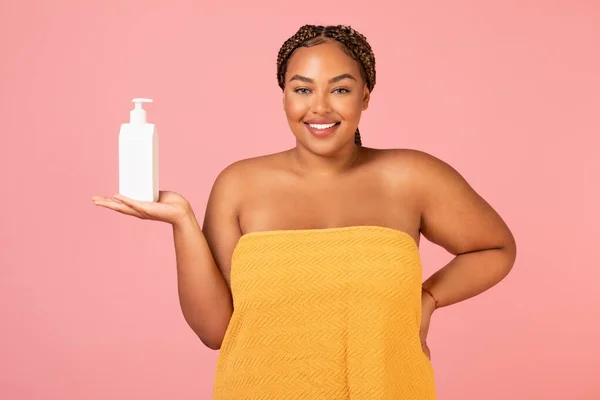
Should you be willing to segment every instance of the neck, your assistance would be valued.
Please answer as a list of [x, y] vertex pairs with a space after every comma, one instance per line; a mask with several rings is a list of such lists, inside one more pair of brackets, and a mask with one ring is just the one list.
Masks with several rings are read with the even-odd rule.
[[300, 144], [298, 142], [296, 147], [290, 151], [293, 164], [296, 171], [303, 175], [309, 175], [326, 177], [341, 174], [350, 170], [355, 166], [361, 152], [361, 147], [353, 143], [341, 149], [334, 154], [326, 155], [322, 155], [316, 154]]

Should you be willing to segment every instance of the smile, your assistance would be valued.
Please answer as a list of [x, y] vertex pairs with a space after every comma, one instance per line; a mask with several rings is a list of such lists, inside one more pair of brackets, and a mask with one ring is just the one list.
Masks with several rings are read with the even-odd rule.
[[328, 137], [334, 133], [337, 129], [341, 122], [334, 122], [332, 123], [323, 124], [313, 123], [305, 123], [308, 130], [314, 137], [320, 138], [324, 138]]
[[338, 124], [339, 123], [333, 123], [329, 124], [306, 124], [309, 126], [314, 129], [323, 130], [331, 128]]

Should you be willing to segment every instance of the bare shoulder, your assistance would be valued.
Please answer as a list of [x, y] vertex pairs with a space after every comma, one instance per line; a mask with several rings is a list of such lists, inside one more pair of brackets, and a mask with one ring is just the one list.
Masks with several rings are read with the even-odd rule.
[[271, 154], [243, 159], [233, 162], [222, 170], [215, 180], [215, 187], [228, 191], [231, 196], [236, 197], [242, 196], [245, 189], [250, 189], [256, 180], [264, 178], [270, 174], [280, 170], [284, 164], [285, 152]]
[[241, 160], [234, 162], [223, 169], [216, 178], [210, 193], [202, 229], [217, 266], [228, 284], [230, 286], [230, 276], [231, 258], [236, 245], [242, 235], [239, 220], [240, 212], [246, 198], [258, 190], [256, 183], [258, 179], [270, 176], [269, 171], [274, 170], [281, 156], [273, 155]]
[[[395, 149], [368, 149], [373, 155], [373, 159], [380, 163], [384, 163], [387, 167], [396, 168], [408, 169], [412, 171], [416, 171], [423, 168], [440, 168], [449, 167], [449, 165], [440, 159], [426, 152], [415, 149], [406, 149], [402, 148], [398, 149], [394, 148]], [[413, 170], [413, 168], [417, 168], [417, 170]]]
[[426, 152], [413, 149], [390, 149], [388, 150], [383, 150], [381, 156], [381, 162], [385, 163], [388, 170], [395, 174], [403, 177], [410, 186], [414, 193], [420, 197], [424, 207], [436, 197], [452, 194], [448, 189], [453, 188], [455, 194], [461, 193], [463, 199], [477, 197], [478, 195], [459, 171], [444, 160]]
[[208, 206], [210, 207], [219, 205], [220, 209], [234, 215], [238, 218], [242, 207], [247, 198], [254, 197], [256, 193], [261, 191], [269, 183], [281, 175], [276, 173], [285, 170], [285, 152], [271, 154], [239, 160], [230, 164], [221, 171], [215, 180], [211, 193]]
[[242, 159], [232, 163], [223, 170], [222, 174], [229, 175], [233, 179], [243, 179], [253, 177], [265, 172], [272, 172], [283, 165], [288, 151], [264, 155], [250, 158]]
[[426, 152], [414, 149], [367, 149], [367, 159], [381, 172], [386, 175], [386, 179], [393, 181], [401, 181], [405, 184], [414, 184], [424, 187], [431, 183], [435, 179], [440, 179], [461, 180], [462, 178], [454, 168], [442, 160]]
[[418, 206], [421, 217], [421, 232], [427, 239], [445, 248], [453, 254], [457, 254], [485, 249], [510, 247], [514, 249], [514, 239], [507, 225], [487, 200], [483, 198], [455, 168], [439, 158], [422, 151], [409, 149], [376, 150], [374, 158], [391, 182], [401, 182], [404, 188], [408, 188]]

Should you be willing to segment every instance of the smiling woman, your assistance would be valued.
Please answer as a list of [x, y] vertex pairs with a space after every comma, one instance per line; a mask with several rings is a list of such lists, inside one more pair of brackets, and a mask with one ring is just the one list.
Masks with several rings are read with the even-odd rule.
[[[289, 92], [307, 95], [315, 92], [317, 83], [327, 83], [325, 89], [330, 93], [338, 96], [338, 103], [332, 102], [340, 109], [355, 105], [360, 108], [354, 110], [354, 119], [350, 118], [347, 122], [357, 125], [360, 117], [360, 112], [367, 109], [370, 94], [374, 87], [376, 79], [375, 66], [375, 58], [371, 48], [365, 37], [350, 27], [342, 26], [331, 26], [327, 27], [306, 25], [299, 29], [297, 33], [285, 42], [279, 52], [277, 62], [277, 74], [279, 86], [284, 90], [284, 96], [288, 121], [292, 122], [289, 118], [291, 114], [290, 103], [298, 100], [293, 98], [288, 100]], [[341, 121], [328, 120], [324, 118], [316, 118], [310, 121], [304, 121], [308, 126], [308, 130], [317, 137], [329, 136], [337, 126], [332, 127], [310, 126], [314, 124], [335, 124], [340, 125]], [[291, 57], [292, 54], [303, 53], [304, 48], [312, 50], [312, 57]], [[339, 75], [324, 77], [323, 73], [332, 71], [332, 67], [340, 69]], [[356, 145], [361, 145], [360, 131], [356, 125], [354, 133]], [[356, 62], [350, 63], [339, 58], [350, 58]], [[305, 76], [295, 72], [302, 70], [310, 76]], [[299, 62], [307, 62], [312, 65], [298, 65]], [[285, 77], [291, 75], [287, 82]], [[339, 101], [345, 99], [345, 104]], [[301, 87], [303, 83], [308, 87]], [[331, 57], [322, 57], [327, 54]], [[295, 132], [292, 123], [291, 128]]]
[[[209, 200], [202, 230], [189, 203], [176, 192], [162, 192], [158, 202], [141, 202], [118, 196], [114, 198], [94, 197], [95, 204], [132, 216], [168, 222], [173, 226], [181, 307], [188, 324], [209, 348], [220, 349], [214, 391], [214, 399], [378, 399], [431, 400], [437, 397], [427, 337], [433, 311], [477, 295], [501, 281], [512, 269], [517, 250], [511, 231], [491, 206], [448, 164], [422, 151], [406, 149], [375, 149], [362, 146], [358, 127], [362, 112], [366, 110], [375, 84], [375, 57], [364, 36], [348, 26], [304, 26], [283, 44], [277, 59], [277, 80], [283, 92], [284, 111], [297, 144], [290, 150], [236, 162], [223, 170], [214, 183]], [[453, 260], [423, 282], [418, 242], [422, 235], [453, 255]]]
[[[304, 121], [304, 123], [312, 134], [318, 137], [326, 137], [333, 133], [341, 123], [341, 121], [336, 121], [330, 118], [319, 117]], [[311, 95], [310, 87], [314, 87], [315, 83], [313, 79], [299, 75], [293, 75], [289, 81], [289, 86], [293, 87], [292, 92], [298, 94], [307, 95]], [[357, 80], [351, 74], [345, 73], [329, 80], [328, 85], [334, 85], [339, 82], [341, 83], [331, 90], [332, 94], [345, 95], [352, 93], [349, 87], [344, 87], [343, 84], [345, 80]], [[360, 134], [357, 127], [355, 135], [355, 142], [360, 145]], [[295, 82], [301, 82], [309, 87], [303, 87]], [[328, 45], [324, 45], [325, 49]], [[289, 111], [287, 115], [291, 115]]]

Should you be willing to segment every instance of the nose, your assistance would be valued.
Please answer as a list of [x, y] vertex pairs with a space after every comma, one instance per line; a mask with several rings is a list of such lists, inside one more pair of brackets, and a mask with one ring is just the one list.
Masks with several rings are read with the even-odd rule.
[[315, 93], [314, 97], [312, 110], [315, 114], [320, 115], [324, 115], [331, 111], [329, 105], [327, 93], [323, 93], [317, 94]]

